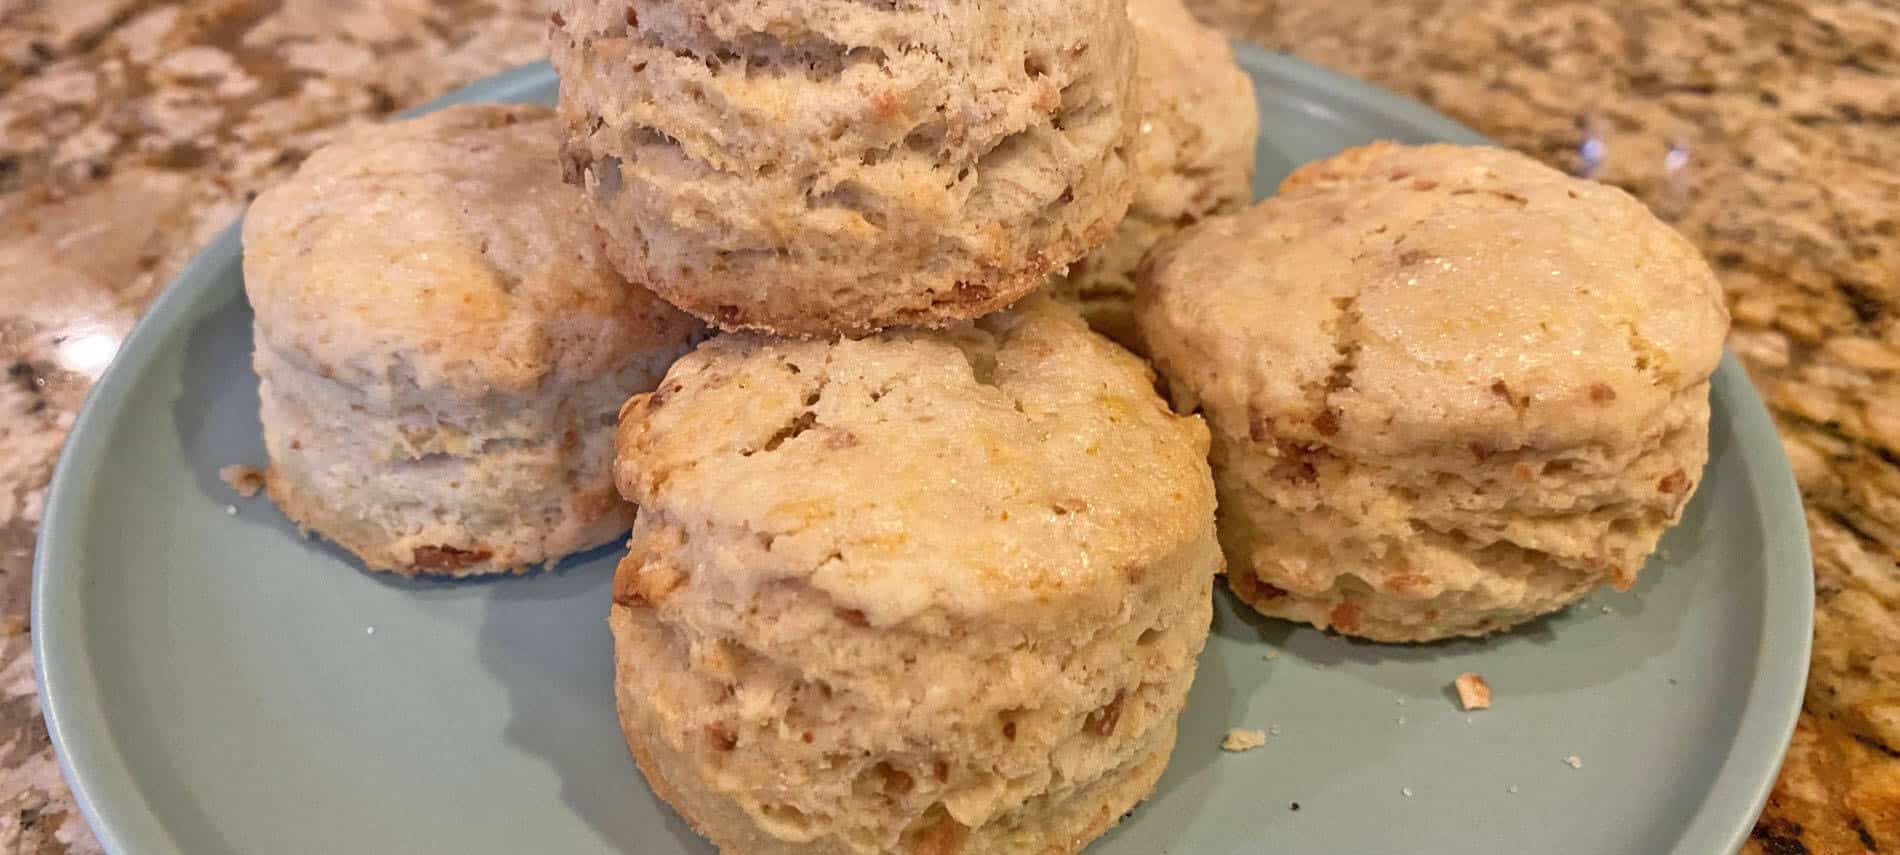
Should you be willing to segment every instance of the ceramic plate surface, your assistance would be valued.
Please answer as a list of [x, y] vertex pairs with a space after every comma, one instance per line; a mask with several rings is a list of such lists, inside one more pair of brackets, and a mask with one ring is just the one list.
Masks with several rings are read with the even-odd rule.
[[[239, 500], [216, 476], [220, 466], [263, 460], [236, 228], [216, 239], [149, 310], [79, 416], [53, 483], [36, 566], [33, 632], [48, 725], [78, 800], [108, 851], [119, 853], [710, 853], [643, 785], [616, 727], [606, 612], [616, 548], [602, 548], [532, 577], [468, 583], [413, 582], [361, 572], [342, 551], [298, 534], [265, 499]], [[1812, 577], [1798, 494], [1768, 416], [1732, 358], [1715, 375], [1710, 467], [1700, 492], [1630, 594], [1595, 594], [1582, 606], [1494, 640], [1401, 648], [1356, 643], [1248, 616], [1223, 589], [1175, 754], [1156, 794], [1090, 855], [1260, 853], [1713, 853], [1738, 847], [1770, 787], [1801, 699], [1811, 630]], [[1294, 165], [1372, 139], [1482, 141], [1419, 105], [1288, 58], [1243, 48], [1261, 103], [1259, 186], [1264, 194]], [[540, 64], [483, 82], [439, 101], [552, 101], [557, 80]], [[1447, 687], [1464, 670], [1484, 674], [1496, 692], [1493, 710], [1466, 715]], [[1224, 755], [1217, 743], [1232, 726], [1271, 730], [1265, 748]]]

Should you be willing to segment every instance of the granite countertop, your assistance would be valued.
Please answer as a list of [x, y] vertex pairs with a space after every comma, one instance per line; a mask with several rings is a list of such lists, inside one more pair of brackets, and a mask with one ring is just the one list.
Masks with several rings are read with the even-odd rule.
[[[1746, 851], [1766, 854], [1900, 851], [1900, 381], [1900, 7], [1889, 0], [1634, 0], [1617, 4], [1515, 0], [1327, 0], [1190, 0], [1203, 16], [1235, 33], [1418, 97], [1507, 145], [1633, 191], [1700, 245], [1724, 280], [1736, 323], [1730, 342], [1774, 411], [1805, 498], [1817, 573], [1816, 647], [1805, 710], [1780, 781]], [[189, 0], [185, 2], [0, 0], [0, 366], [0, 696], [0, 852], [98, 852], [61, 780], [37, 709], [26, 617], [34, 534], [54, 457], [85, 393], [145, 305], [209, 237], [236, 217], [249, 196], [343, 129], [542, 55], [544, 0]]]

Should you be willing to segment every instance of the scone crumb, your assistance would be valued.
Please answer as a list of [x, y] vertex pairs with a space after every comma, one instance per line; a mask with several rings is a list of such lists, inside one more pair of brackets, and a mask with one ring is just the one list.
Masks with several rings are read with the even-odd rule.
[[1491, 692], [1488, 684], [1482, 676], [1472, 672], [1465, 672], [1456, 678], [1454, 683], [1462, 708], [1467, 711], [1489, 709], [1491, 700]]
[[1270, 649], [1264, 654], [1263, 659], [1267, 661], [1275, 660], [1279, 657], [1279, 653], [1274, 650]]
[[1573, 769], [1581, 769], [1584, 764], [1580, 756], [1574, 754], [1565, 758], [1564, 762]]
[[221, 480], [242, 497], [250, 498], [256, 495], [264, 486], [264, 474], [262, 470], [254, 466], [235, 464], [221, 467], [218, 474]]
[[1222, 750], [1230, 752], [1246, 752], [1263, 746], [1266, 741], [1266, 734], [1263, 730], [1234, 728], [1228, 731], [1221, 744]]

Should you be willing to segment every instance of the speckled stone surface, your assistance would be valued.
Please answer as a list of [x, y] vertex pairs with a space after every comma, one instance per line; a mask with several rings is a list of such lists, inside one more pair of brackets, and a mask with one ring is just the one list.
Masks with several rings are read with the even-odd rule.
[[[1697, 242], [1718, 266], [1735, 315], [1733, 346], [1773, 407], [1807, 501], [1818, 575], [1817, 642], [1806, 712], [1773, 799], [1745, 852], [1771, 854], [1900, 851], [1900, 334], [1900, 6], [1889, 0], [1634, 0], [1618, 3], [1517, 0], [1301, 0], [1197, 0], [1197, 12], [1229, 31], [1416, 96], [1506, 144], [1633, 191]], [[54, 456], [85, 392], [152, 295], [256, 192], [340, 130], [541, 55], [546, 25], [542, 0], [191, 0], [0, 0], [0, 366], [0, 693], [0, 853], [98, 852], [59, 777], [34, 698], [26, 615], [33, 537]]]

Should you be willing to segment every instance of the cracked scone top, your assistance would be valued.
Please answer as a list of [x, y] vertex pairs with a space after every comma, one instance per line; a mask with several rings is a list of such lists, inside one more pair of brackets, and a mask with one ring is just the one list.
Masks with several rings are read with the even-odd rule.
[[452, 107], [417, 119], [362, 129], [312, 154], [292, 177], [258, 196], [243, 224], [245, 290], [254, 311], [262, 420], [271, 461], [266, 481], [271, 496], [292, 519], [358, 554], [373, 570], [454, 575], [518, 569], [603, 542], [626, 528], [633, 512], [613, 492], [610, 474], [613, 417], [625, 396], [648, 389], [700, 331], [698, 323], [620, 277], [605, 260], [597, 237], [580, 211], [581, 193], [560, 180], [557, 120], [545, 106]]
[[1107, 242], [1051, 281], [1050, 294], [1077, 307], [1097, 330], [1125, 344], [1135, 345], [1132, 312], [1135, 268], [1155, 242], [1206, 217], [1240, 209], [1251, 200], [1258, 118], [1251, 79], [1238, 64], [1224, 34], [1197, 21], [1181, 0], [1130, 0], [1127, 11], [1139, 46], [1135, 92], [1140, 111], [1133, 160], [1137, 188], [1128, 214]]
[[636, 3], [565, 0], [556, 4], [551, 57], [560, 74], [569, 179], [585, 185], [619, 269], [681, 307], [724, 328], [815, 335], [970, 319], [1004, 307], [1107, 238], [1126, 211], [1133, 188], [1126, 150], [1135, 127], [1130, 102], [1134, 46], [1120, 0], [907, 3], [669, 0]]
[[622, 416], [616, 479], [642, 510], [615, 585], [616, 683], [627, 740], [653, 787], [725, 851], [756, 853], [1075, 852], [1146, 794], [1165, 763], [1210, 616], [1209, 588], [1220, 561], [1204, 425], [1169, 412], [1139, 361], [1090, 331], [1072, 311], [1035, 297], [1011, 311], [939, 331], [889, 332], [859, 341], [796, 341], [745, 335], [717, 337], [680, 361], [654, 393], [632, 399]]
[[1215, 432], [1214, 464], [1222, 492], [1222, 535], [1234, 565], [1232, 586], [1260, 610], [1389, 641], [1489, 632], [1560, 607], [1604, 581], [1625, 588], [1695, 487], [1707, 454], [1708, 379], [1720, 356], [1728, 320], [1717, 281], [1693, 247], [1620, 190], [1564, 175], [1500, 149], [1375, 144], [1300, 168], [1283, 183], [1280, 194], [1241, 214], [1204, 223], [1157, 248], [1137, 299], [1140, 329], [1178, 401], [1203, 409]]

